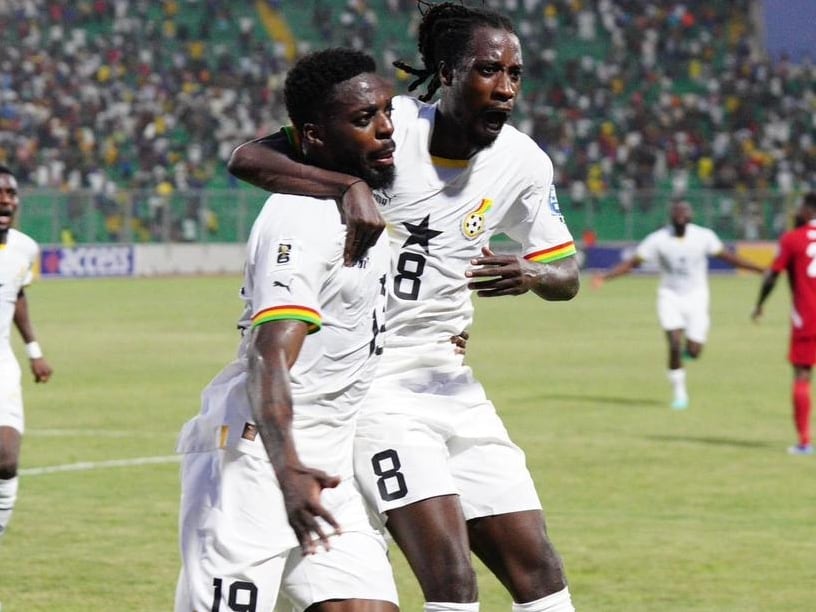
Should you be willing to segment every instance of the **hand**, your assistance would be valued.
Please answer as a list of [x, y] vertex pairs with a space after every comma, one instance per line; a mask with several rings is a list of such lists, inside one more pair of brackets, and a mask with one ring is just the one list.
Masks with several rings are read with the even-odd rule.
[[52, 369], [43, 357], [30, 360], [30, 366], [36, 383], [47, 383], [53, 373]]
[[328, 551], [330, 547], [328, 539], [330, 534], [324, 533], [317, 518], [321, 518], [334, 528], [335, 534], [340, 532], [340, 527], [330, 512], [323, 507], [320, 500], [322, 489], [336, 487], [340, 482], [340, 477], [330, 476], [323, 471], [300, 466], [287, 468], [284, 474], [279, 477], [289, 524], [294, 531], [303, 554], [312, 554], [316, 552], [318, 542]]
[[465, 330], [456, 335], [450, 337], [450, 342], [455, 345], [455, 354], [459, 354], [464, 355], [466, 352], [466, 348], [467, 342], [469, 338], [469, 332]]
[[464, 274], [469, 278], [482, 278], [486, 280], [473, 281], [468, 283], [468, 288], [477, 291], [477, 295], [481, 297], [492, 297], [508, 295], [520, 295], [530, 290], [537, 281], [536, 269], [528, 265], [527, 261], [515, 255], [495, 255], [488, 246], [481, 249], [484, 256], [472, 259], [470, 263], [474, 266], [483, 266], [479, 268], [470, 268]]
[[360, 180], [352, 184], [343, 195], [340, 202], [347, 229], [346, 240], [344, 248], [344, 265], [349, 266], [356, 264], [377, 241], [385, 226], [385, 222], [379, 211], [370, 189], [364, 181]]

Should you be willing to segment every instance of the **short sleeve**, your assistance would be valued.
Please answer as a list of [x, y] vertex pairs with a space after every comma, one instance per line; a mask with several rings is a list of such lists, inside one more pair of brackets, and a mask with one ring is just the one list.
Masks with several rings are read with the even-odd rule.
[[771, 268], [774, 272], [779, 273], [784, 272], [789, 266], [792, 254], [792, 242], [793, 234], [789, 233], [785, 233], [780, 239], [777, 252], [771, 265]]
[[637, 247], [635, 253], [636, 257], [643, 261], [652, 261], [656, 260], [659, 241], [659, 232], [654, 232], [647, 236]]
[[[331, 260], [336, 258], [337, 240], [327, 239], [320, 223], [321, 219], [314, 217], [315, 209], [309, 207], [305, 201], [290, 205], [276, 204], [275, 215], [266, 215], [253, 230], [247, 253], [247, 274], [249, 278], [249, 296], [252, 306], [251, 322], [253, 326], [280, 320], [299, 320], [307, 324], [310, 333], [318, 331], [322, 324], [318, 293], [331, 265]], [[293, 211], [294, 206], [303, 205], [302, 211]], [[310, 219], [313, 223], [304, 223], [304, 219]]]
[[715, 256], [724, 252], [725, 248], [722, 242], [715, 232], [711, 230], [707, 230], [706, 253], [710, 256]]
[[499, 228], [511, 238], [521, 244], [525, 259], [539, 263], [549, 263], [576, 254], [576, 248], [571, 234], [560, 209], [555, 186], [552, 181], [553, 173], [552, 164], [548, 156], [539, 150], [541, 170], [541, 179], [532, 183], [530, 187], [522, 192], [512, 212], [507, 218], [519, 220], [506, 227]]

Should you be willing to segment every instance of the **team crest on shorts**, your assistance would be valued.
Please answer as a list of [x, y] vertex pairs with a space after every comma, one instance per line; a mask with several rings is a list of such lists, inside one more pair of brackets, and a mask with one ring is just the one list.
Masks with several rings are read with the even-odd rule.
[[484, 232], [486, 227], [485, 216], [488, 211], [492, 206], [492, 200], [486, 198], [481, 200], [479, 207], [467, 214], [462, 223], [462, 231], [466, 238], [470, 239], [474, 239]]

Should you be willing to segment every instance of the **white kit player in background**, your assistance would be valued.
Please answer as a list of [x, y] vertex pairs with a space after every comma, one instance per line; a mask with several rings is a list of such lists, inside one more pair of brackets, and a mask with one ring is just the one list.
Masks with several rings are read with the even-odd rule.
[[52, 372], [37, 341], [29, 315], [27, 298], [24, 289], [32, 280], [33, 272], [40, 250], [32, 238], [10, 227], [19, 206], [18, 186], [16, 179], [8, 168], [0, 165], [0, 537], [8, 526], [17, 496], [18, 486], [17, 470], [22, 436], [24, 431], [24, 420], [21, 383], [21, 369], [11, 348], [11, 327], [13, 322], [24, 342], [31, 369], [35, 382], [48, 382]]
[[[176, 612], [211, 610], [269, 611], [274, 607], [319, 612], [397, 612], [397, 594], [383, 536], [374, 528], [354, 480], [352, 455], [356, 418], [382, 352], [388, 248], [384, 235], [354, 267], [343, 266], [344, 226], [335, 201], [301, 196], [274, 195], [268, 200], [252, 228], [247, 248], [242, 296], [247, 306], [239, 327], [245, 330], [237, 358], [204, 389], [200, 414], [184, 425], [177, 448], [183, 454], [180, 536], [183, 565], [176, 593]], [[377, 187], [389, 184], [393, 177], [393, 129], [389, 117], [392, 88], [374, 73], [374, 60], [361, 52], [333, 49], [302, 57], [287, 75], [284, 91], [297, 142], [307, 161], [326, 167], [340, 167]]]
[[[386, 526], [406, 556], [423, 589], [426, 612], [479, 610], [478, 587], [471, 561], [472, 550], [502, 582], [514, 598], [513, 610], [567, 612], [574, 610], [561, 561], [547, 535], [541, 505], [521, 449], [514, 444], [486, 393], [449, 340], [470, 326], [473, 317], [472, 292], [484, 298], [533, 292], [546, 300], [570, 300], [578, 291], [579, 273], [573, 240], [558, 207], [551, 160], [532, 140], [506, 123], [521, 84], [521, 51], [511, 21], [494, 11], [447, 2], [426, 7], [418, 33], [425, 70], [398, 67], [420, 75], [419, 83], [430, 77], [428, 96], [441, 89], [441, 100], [434, 105], [398, 95], [393, 102], [396, 178], [393, 186], [373, 193], [385, 221], [392, 254], [384, 355], [360, 415], [355, 443], [355, 470], [366, 499], [386, 517]], [[278, 135], [240, 146], [233, 154], [229, 169], [241, 178], [267, 190], [317, 195], [350, 182], [287, 158]], [[504, 232], [521, 244], [521, 255], [496, 255], [488, 248], [491, 236]], [[361, 188], [349, 189], [344, 200], [346, 214], [373, 196]]]
[[657, 312], [660, 326], [666, 333], [668, 344], [668, 377], [673, 389], [672, 409], [680, 410], [689, 407], [689, 397], [686, 386], [686, 372], [682, 365], [682, 356], [695, 360], [699, 357], [706, 341], [710, 325], [709, 304], [708, 257], [716, 257], [735, 267], [762, 273], [761, 267], [729, 252], [715, 233], [710, 229], [691, 223], [693, 211], [689, 203], [681, 200], [673, 203], [670, 208], [670, 224], [648, 235], [637, 247], [634, 255], [611, 269], [594, 277], [594, 285], [597, 289], [607, 280], [627, 274], [645, 262], [655, 263], [660, 269], [660, 277], [657, 296]]

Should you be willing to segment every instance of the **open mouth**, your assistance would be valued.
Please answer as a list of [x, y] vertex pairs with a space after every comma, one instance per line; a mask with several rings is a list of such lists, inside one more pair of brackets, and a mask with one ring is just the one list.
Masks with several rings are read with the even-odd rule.
[[501, 109], [491, 109], [483, 112], [482, 115], [484, 125], [488, 130], [497, 132], [500, 131], [509, 116], [510, 112], [509, 110]]
[[0, 209], [0, 225], [5, 225], [10, 224], [13, 216], [13, 211], [6, 209]]

